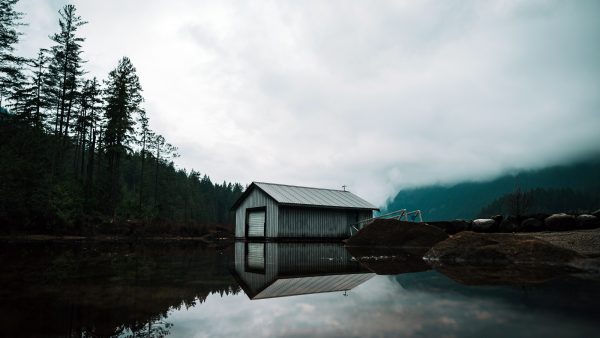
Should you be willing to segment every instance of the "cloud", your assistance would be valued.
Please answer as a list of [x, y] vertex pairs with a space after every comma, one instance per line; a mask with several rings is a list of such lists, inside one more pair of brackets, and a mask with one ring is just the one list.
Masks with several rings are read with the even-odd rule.
[[[123, 55], [129, 56], [137, 67], [144, 89], [151, 126], [180, 148], [179, 165], [209, 174], [215, 181], [230, 180], [246, 183], [256, 180], [329, 187], [349, 186], [351, 190], [379, 205], [399, 189], [427, 184], [491, 178], [508, 170], [536, 168], [571, 160], [597, 150], [600, 143], [600, 85], [600, 23], [596, 19], [600, 9], [598, 2], [526, 1], [469, 1], [453, 3], [403, 1], [370, 3], [355, 1], [268, 1], [259, 3], [232, 1], [143, 1], [73, 1], [89, 24], [83, 30], [89, 74], [103, 78]], [[49, 21], [61, 2], [20, 1], [28, 22], [22, 50], [29, 53], [48, 44], [47, 35], [58, 27]]]

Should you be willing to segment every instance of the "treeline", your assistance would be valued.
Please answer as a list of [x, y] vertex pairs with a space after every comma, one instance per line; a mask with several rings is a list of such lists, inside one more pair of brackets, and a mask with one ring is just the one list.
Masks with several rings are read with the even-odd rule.
[[82, 56], [84, 39], [78, 30], [88, 23], [78, 15], [75, 5], [67, 5], [59, 10], [57, 32], [50, 36], [50, 47], [41, 49], [34, 60], [15, 55], [15, 47], [19, 40], [23, 14], [15, 11], [16, 0], [0, 0], [0, 227], [5, 231], [93, 234], [149, 234], [200, 235], [206, 233], [208, 225], [227, 225], [233, 222], [229, 207], [244, 189], [241, 185], [229, 183], [214, 184], [208, 176], [175, 168], [172, 160], [178, 156], [177, 149], [150, 127], [150, 122], [143, 106], [144, 99], [140, 80], [130, 59], [124, 56], [103, 81], [87, 77]]
[[595, 211], [600, 204], [600, 190], [589, 189], [587, 190], [575, 190], [571, 188], [552, 188], [548, 189], [540, 188], [524, 191], [518, 189], [495, 200], [480, 211], [478, 217], [483, 218], [487, 218], [496, 215], [503, 215], [520, 216], [530, 214], [548, 214], [566, 212], [564, 213], [576, 214], [587, 213]]

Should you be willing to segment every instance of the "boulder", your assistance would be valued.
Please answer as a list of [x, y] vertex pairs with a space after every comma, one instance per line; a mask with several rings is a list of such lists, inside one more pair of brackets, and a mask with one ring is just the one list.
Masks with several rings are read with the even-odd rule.
[[547, 228], [554, 231], [571, 230], [576, 228], [576, 219], [574, 216], [563, 213], [558, 214], [554, 214], [546, 218], [544, 222]]
[[520, 226], [518, 230], [521, 232], [537, 232], [545, 230], [545, 225], [543, 221], [536, 218], [527, 218], [521, 222]]
[[472, 224], [471, 229], [476, 232], [492, 232], [496, 230], [497, 226], [494, 220], [492, 219], [475, 219], [477, 220], [473, 220]]
[[499, 232], [510, 233], [518, 231], [519, 225], [518, 221], [515, 217], [509, 216], [507, 218], [503, 219], [501, 223], [499, 225]]
[[427, 222], [427, 224], [434, 226], [443, 230], [448, 234], [452, 235], [457, 233], [461, 231], [469, 230], [470, 225], [470, 221], [460, 220], [455, 220], [451, 221], [441, 221]]
[[592, 229], [600, 226], [600, 219], [596, 216], [587, 214], [583, 214], [576, 217], [577, 227], [579, 229]]
[[505, 218], [501, 215], [496, 215], [490, 218], [494, 220], [496, 224], [501, 224], [504, 219]]
[[512, 264], [536, 264], [565, 265], [577, 259], [584, 258], [580, 254], [572, 250], [554, 245], [542, 240], [526, 235], [502, 234], [484, 234], [468, 231], [464, 231], [436, 244], [425, 254], [424, 259], [431, 261], [449, 264], [464, 263], [475, 265], [480, 264], [499, 264], [503, 265]]
[[522, 217], [522, 219], [534, 218], [543, 222], [546, 218], [550, 216], [550, 214], [544, 213], [536, 213], [532, 214], [529, 214]]
[[409, 222], [392, 219], [377, 219], [368, 224], [346, 241], [347, 246], [393, 247], [420, 247], [429, 248], [440, 241], [449, 238], [447, 234], [439, 228], [423, 223]]

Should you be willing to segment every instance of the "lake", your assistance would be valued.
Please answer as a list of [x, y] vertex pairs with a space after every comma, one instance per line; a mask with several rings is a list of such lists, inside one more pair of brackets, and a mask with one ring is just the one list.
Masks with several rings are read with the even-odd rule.
[[397, 251], [350, 251], [336, 243], [237, 243], [219, 248], [192, 241], [98, 242], [0, 242], [0, 337], [274, 337], [541, 337], [594, 337], [600, 332], [600, 283], [597, 275], [557, 275], [545, 270], [507, 271], [500, 273], [489, 267], [433, 270], [415, 254]]

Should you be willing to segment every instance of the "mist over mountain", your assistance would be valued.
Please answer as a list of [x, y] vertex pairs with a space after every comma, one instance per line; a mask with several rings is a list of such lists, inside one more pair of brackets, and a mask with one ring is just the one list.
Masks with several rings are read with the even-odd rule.
[[[586, 160], [567, 165], [549, 167], [544, 169], [532, 171], [524, 171], [505, 175], [493, 180], [484, 182], [465, 182], [451, 186], [441, 186], [437, 185], [403, 190], [399, 191], [395, 197], [388, 202], [383, 212], [401, 209], [421, 210], [425, 221], [432, 221], [454, 219], [468, 219], [477, 217], [483, 209], [503, 196], [512, 192], [517, 188], [526, 191], [540, 188], [547, 189], [567, 189], [587, 194], [591, 196], [597, 196], [600, 189], [600, 156], [595, 156]], [[595, 208], [600, 208], [600, 201], [597, 201]]]

